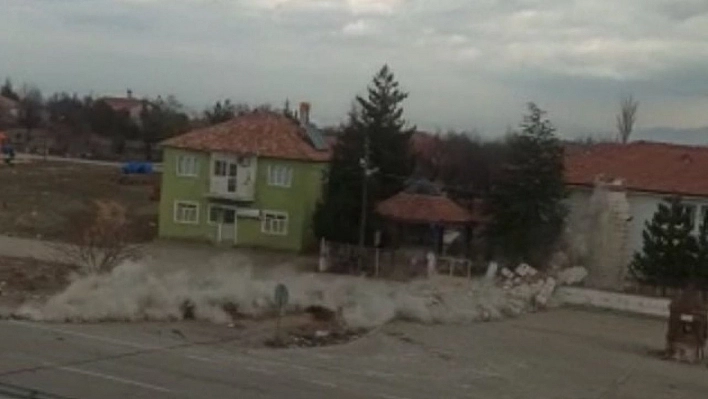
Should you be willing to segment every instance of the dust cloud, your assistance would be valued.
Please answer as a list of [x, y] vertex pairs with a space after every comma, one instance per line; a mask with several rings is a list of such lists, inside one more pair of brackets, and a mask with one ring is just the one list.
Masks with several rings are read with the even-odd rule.
[[207, 266], [199, 266], [173, 271], [158, 271], [144, 263], [125, 263], [108, 274], [76, 277], [65, 290], [42, 303], [26, 303], [13, 312], [12, 316], [41, 321], [76, 322], [124, 321], [162, 321], [184, 319], [183, 308], [186, 301], [192, 305], [195, 319], [218, 323], [232, 323], [232, 308], [245, 317], [267, 317], [272, 315], [274, 307], [273, 293], [277, 284], [282, 283], [288, 287], [290, 300], [286, 311], [298, 312], [309, 306], [317, 305], [340, 311], [347, 325], [354, 328], [372, 328], [396, 319], [410, 320], [425, 323], [467, 323], [482, 320], [496, 320], [536, 309], [535, 299], [543, 288], [541, 284], [502, 288], [493, 282], [441, 276], [403, 283], [348, 276], [314, 273], [298, 273], [287, 268], [278, 268], [265, 272], [254, 267], [247, 259], [218, 260]]

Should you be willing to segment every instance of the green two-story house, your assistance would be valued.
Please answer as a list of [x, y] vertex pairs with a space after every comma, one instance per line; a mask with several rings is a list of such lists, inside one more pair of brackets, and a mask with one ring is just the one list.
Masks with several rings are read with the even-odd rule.
[[163, 142], [164, 157], [159, 216], [159, 236], [163, 238], [176, 238], [200, 240], [230, 246], [264, 247], [284, 250], [301, 251], [316, 245], [312, 227], [312, 217], [321, 193], [322, 181], [331, 153], [320, 132], [308, 121], [307, 114], [309, 107], [302, 107], [300, 120], [270, 112], [258, 112], [250, 113], [216, 125], [195, 130]]

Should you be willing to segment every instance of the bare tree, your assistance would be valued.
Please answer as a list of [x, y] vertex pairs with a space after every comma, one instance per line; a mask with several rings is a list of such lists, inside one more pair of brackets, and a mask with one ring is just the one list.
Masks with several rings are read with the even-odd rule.
[[632, 132], [636, 121], [636, 115], [639, 103], [631, 94], [621, 99], [620, 106], [620, 112], [617, 116], [617, 127], [620, 141], [623, 145], [627, 143]]
[[91, 216], [71, 221], [68, 238], [69, 242], [65, 244], [55, 244], [54, 248], [63, 258], [62, 260], [79, 266], [85, 274], [97, 274], [109, 272], [124, 261], [137, 258], [139, 254], [139, 248], [130, 242], [128, 223], [126, 216], [126, 210], [124, 206], [113, 201], [105, 201], [101, 200], [95, 202]]

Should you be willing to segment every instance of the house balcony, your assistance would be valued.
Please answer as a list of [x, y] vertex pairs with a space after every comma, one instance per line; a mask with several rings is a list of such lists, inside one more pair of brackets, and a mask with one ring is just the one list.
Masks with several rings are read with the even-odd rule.
[[241, 192], [234, 192], [214, 191], [206, 192], [205, 197], [211, 200], [218, 202], [230, 202], [237, 203], [252, 202], [255, 200], [255, 196], [252, 190], [251, 191]]

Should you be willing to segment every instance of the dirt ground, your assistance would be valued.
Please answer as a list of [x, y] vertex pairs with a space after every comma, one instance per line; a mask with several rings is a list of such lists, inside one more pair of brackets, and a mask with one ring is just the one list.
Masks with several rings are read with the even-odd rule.
[[27, 258], [17, 258], [0, 256], [0, 304], [8, 306], [18, 305], [27, 300], [33, 300], [45, 298], [58, 292], [65, 288], [69, 281], [70, 274], [75, 271], [75, 266], [54, 262], [50, 262]]
[[87, 211], [94, 200], [109, 199], [116, 201], [126, 206], [131, 226], [132, 236], [139, 242], [150, 241], [156, 236], [158, 203], [151, 200], [153, 189], [152, 184], [119, 184], [120, 171], [116, 167], [60, 162], [46, 162], [38, 161], [20, 163], [10, 167], [4, 164], [0, 164], [0, 234], [54, 240], [61, 240], [73, 217]]

